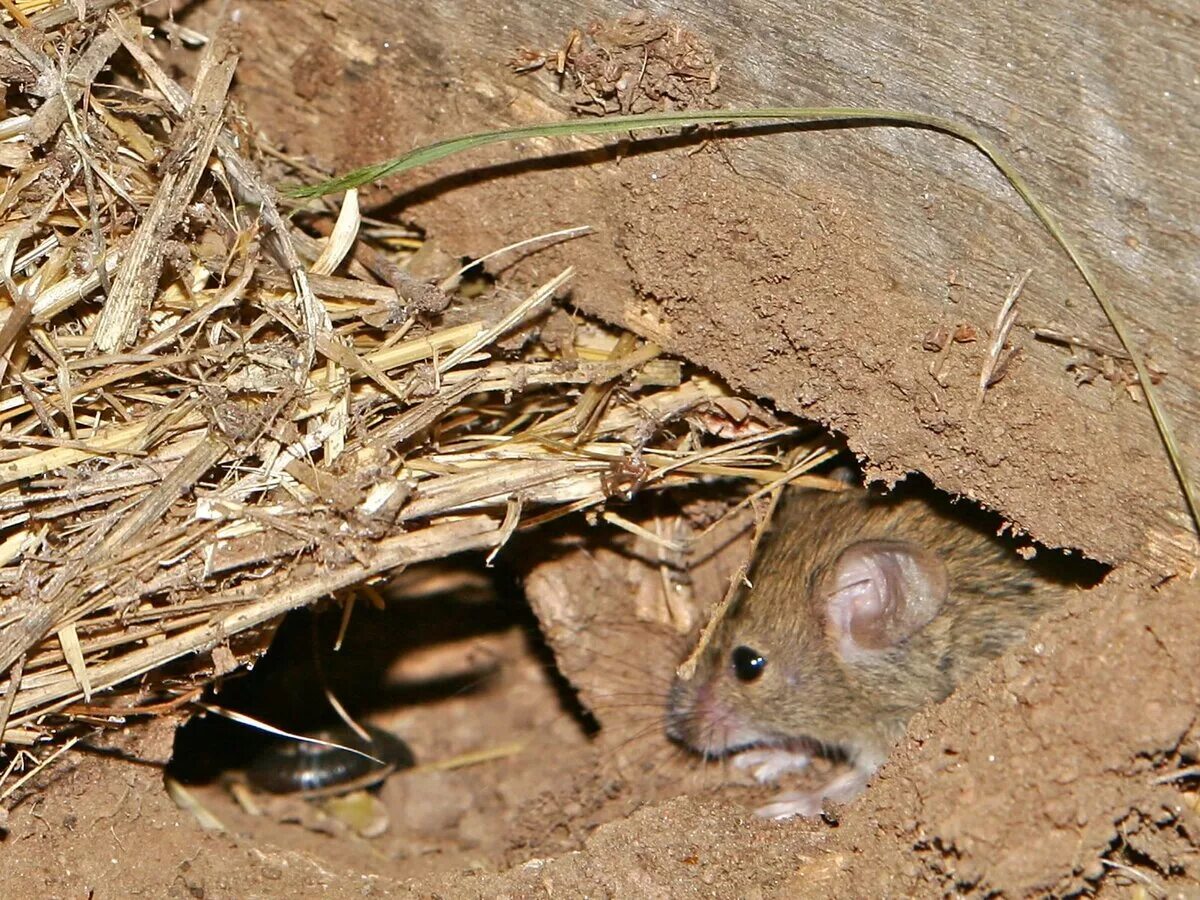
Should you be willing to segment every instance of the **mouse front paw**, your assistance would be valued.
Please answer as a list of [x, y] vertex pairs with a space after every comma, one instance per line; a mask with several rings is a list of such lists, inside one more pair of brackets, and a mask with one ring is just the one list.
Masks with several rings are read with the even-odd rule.
[[821, 815], [824, 802], [845, 803], [857, 797], [864, 789], [877, 766], [864, 762], [859, 765], [839, 775], [819, 790], [806, 792], [791, 792], [778, 795], [771, 802], [756, 810], [758, 817], [781, 820], [797, 817], [815, 817]]
[[732, 763], [737, 768], [750, 771], [755, 780], [762, 784], [776, 783], [784, 773], [801, 771], [807, 768], [811, 761], [810, 754], [779, 748], [761, 748], [741, 752], [733, 758]]
[[822, 792], [790, 792], [777, 795], [772, 801], [754, 810], [757, 817], [781, 821], [797, 817], [815, 817], [821, 815], [824, 798]]

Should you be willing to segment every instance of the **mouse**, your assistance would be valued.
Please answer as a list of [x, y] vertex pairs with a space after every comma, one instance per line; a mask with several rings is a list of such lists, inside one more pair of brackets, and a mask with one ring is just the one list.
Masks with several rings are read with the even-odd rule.
[[826, 803], [845, 803], [861, 793], [919, 708], [945, 699], [961, 681], [1025, 636], [1033, 620], [1064, 600], [1071, 587], [1018, 555], [1012, 546], [956, 515], [949, 505], [916, 495], [885, 495], [848, 485], [842, 492], [786, 487], [762, 538], [746, 583], [672, 681], [665, 715], [667, 737], [706, 758], [729, 758], [761, 783], [774, 784], [787, 772], [804, 770], [816, 755], [845, 761], [849, 767], [815, 790], [780, 794], [756, 812], [770, 819], [821, 816]]

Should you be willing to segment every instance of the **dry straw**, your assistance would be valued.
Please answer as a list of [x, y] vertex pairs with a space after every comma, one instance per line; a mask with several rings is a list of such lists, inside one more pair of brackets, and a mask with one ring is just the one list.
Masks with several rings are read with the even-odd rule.
[[226, 98], [237, 57], [223, 34], [206, 42], [191, 92], [172, 81], [159, 61], [163, 46], [125, 4], [8, 0], [1, 56], [11, 88], [0, 130], [0, 732], [13, 780], [31, 758], [20, 749], [141, 714], [168, 712], [196, 697], [196, 686], [254, 658], [280, 614], [365, 583], [398, 566], [503, 545], [516, 531], [635, 492], [733, 476], [764, 486], [801, 474], [780, 446], [791, 431], [771, 422], [736, 421], [723, 388], [661, 357], [657, 347], [554, 313], [568, 328], [545, 344], [536, 337], [574, 277], [570, 269], [516, 297], [500, 290], [473, 301], [459, 300], [405, 274], [392, 227], [364, 221], [351, 191], [324, 239], [299, 229], [278, 206]]

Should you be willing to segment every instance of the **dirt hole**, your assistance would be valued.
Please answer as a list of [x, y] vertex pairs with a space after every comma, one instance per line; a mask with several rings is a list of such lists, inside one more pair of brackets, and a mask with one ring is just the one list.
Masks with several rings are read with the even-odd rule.
[[[327, 690], [356, 722], [399, 717], [412, 708], [434, 709], [447, 702], [464, 701], [484, 707], [505, 689], [502, 670], [515, 654], [542, 668], [557, 696], [559, 712], [574, 721], [583, 735], [593, 734], [599, 727], [557, 671], [532, 613], [510, 571], [486, 567], [483, 559], [473, 556], [403, 572], [375, 593], [292, 613], [281, 623], [268, 651], [253, 670], [234, 673], [209, 690], [207, 702], [292, 733], [308, 734], [344, 724], [326, 696]], [[287, 740], [215, 712], [195, 717], [179, 730], [167, 775], [188, 784], [206, 784], [243, 769], [268, 747]], [[420, 762], [432, 753], [420, 735], [405, 735]]]
[[[470, 854], [509, 864], [533, 847], [538, 853], [577, 847], [592, 828], [646, 802], [719, 786], [730, 770], [702, 763], [665, 740], [662, 707], [672, 672], [702, 620], [697, 617], [686, 634], [638, 608], [637, 584], [664, 585], [689, 578], [687, 569], [663, 570], [653, 548], [626, 531], [578, 517], [513, 541], [497, 569], [472, 556], [411, 568], [374, 591], [292, 614], [281, 624], [268, 652], [252, 671], [230, 675], [209, 691], [205, 701], [292, 732], [308, 735], [341, 723], [324, 693], [327, 687], [355, 720], [379, 727], [407, 742], [420, 768], [373, 787], [387, 822], [382, 853], [406, 858], [422, 847], [423, 863], [437, 870]], [[167, 776], [187, 786], [221, 817], [274, 840], [294, 840], [274, 830], [299, 823], [312, 831], [344, 836], [354, 828], [296, 798], [267, 798], [267, 809], [246, 809], [229, 789], [249, 766], [286, 740], [210, 712], [195, 718], [179, 730]], [[897, 489], [901, 495], [925, 497], [968, 527], [1027, 555], [1038, 574], [1088, 588], [1100, 582], [1108, 569], [1076, 554], [1051, 551], [1010, 533], [1001, 517], [967, 502], [954, 502], [917, 476]], [[672, 495], [644, 496], [612, 508], [647, 532], [671, 525], [697, 533], [745, 494], [727, 485], [716, 484]], [[711, 604], [728, 579], [728, 563], [706, 584], [703, 565], [691, 586]], [[708, 555], [741, 558], [745, 553], [745, 532]], [[325, 843], [321, 852], [341, 856], [350, 851]], [[547, 578], [555, 579], [557, 601], [547, 597]], [[733, 803], [753, 802], [731, 792]]]

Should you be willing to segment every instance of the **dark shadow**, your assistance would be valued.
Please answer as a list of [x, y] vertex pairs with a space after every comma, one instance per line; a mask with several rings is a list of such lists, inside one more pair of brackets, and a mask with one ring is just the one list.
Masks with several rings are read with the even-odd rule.
[[1087, 589], [1097, 586], [1111, 570], [1111, 566], [1086, 557], [1074, 550], [1062, 550], [1048, 547], [1028, 537], [1015, 537], [1006, 518], [974, 501], [963, 498], [956, 498], [935, 487], [927, 477], [920, 473], [912, 473], [885, 496], [923, 498], [946, 516], [1013, 550], [1030, 547], [1037, 551], [1035, 556], [1027, 561], [1027, 565], [1039, 578], [1054, 583]]
[[[206, 693], [205, 701], [297, 733], [309, 733], [341, 723], [323, 693], [325, 683], [356, 720], [368, 720], [374, 715], [400, 708], [488, 690], [499, 670], [499, 663], [431, 679], [394, 681], [386, 676], [392, 664], [406, 653], [422, 647], [520, 628], [532, 651], [551, 674], [565, 708], [588, 734], [595, 731], [595, 723], [555, 667], [552, 653], [542, 639], [537, 622], [512, 575], [487, 569], [496, 589], [485, 594], [465, 592], [389, 601], [382, 610], [357, 602], [340, 651], [332, 648], [341, 620], [341, 606], [295, 611], [281, 625], [269, 651], [251, 672], [237, 672]], [[228, 770], [241, 768], [279, 738], [211, 712], [195, 717], [179, 730], [168, 774], [185, 783], [206, 783]], [[462, 567], [483, 570], [481, 558], [463, 558]], [[420, 735], [403, 735], [420, 759]]]

